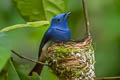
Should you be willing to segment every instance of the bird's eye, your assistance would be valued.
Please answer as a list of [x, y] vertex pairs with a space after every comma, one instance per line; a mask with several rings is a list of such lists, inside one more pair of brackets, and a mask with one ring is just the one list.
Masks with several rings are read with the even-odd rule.
[[58, 23], [60, 20], [61, 19], [57, 19]]

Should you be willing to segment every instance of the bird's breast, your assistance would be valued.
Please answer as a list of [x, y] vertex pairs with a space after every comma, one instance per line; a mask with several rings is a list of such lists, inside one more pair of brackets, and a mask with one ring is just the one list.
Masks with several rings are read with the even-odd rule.
[[53, 42], [58, 41], [63, 41], [70, 40], [71, 34], [70, 35], [70, 30], [68, 29], [60, 29], [57, 28], [53, 29], [51, 37], [52, 41], [55, 41]]

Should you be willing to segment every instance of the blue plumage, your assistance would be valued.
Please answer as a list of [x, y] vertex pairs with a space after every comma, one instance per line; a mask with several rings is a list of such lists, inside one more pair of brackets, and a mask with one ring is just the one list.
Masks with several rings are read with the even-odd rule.
[[46, 31], [45, 36], [46, 38], [46, 36], [50, 38], [49, 39], [55, 42], [56, 41], [62, 41], [69, 40], [71, 36], [70, 29], [69, 31], [68, 24], [68, 18], [70, 14], [70, 12], [68, 13], [64, 14], [66, 13], [58, 15], [53, 18], [50, 26], [48, 30]]
[[[42, 49], [45, 44], [49, 41], [57, 42], [58, 41], [65, 41], [70, 40], [71, 36], [71, 33], [68, 27], [68, 18], [70, 14], [70, 13], [71, 12], [67, 13], [60, 14], [54, 17], [53, 18], [51, 22], [51, 24], [47, 31], [46, 31], [44, 36], [41, 42], [39, 50], [39, 58], [41, 55]], [[36, 73], [40, 74], [41, 70], [43, 66], [44, 65], [38, 64], [36, 64], [36, 65], [30, 73], [31, 76], [32, 74], [32, 72], [38, 72]]]

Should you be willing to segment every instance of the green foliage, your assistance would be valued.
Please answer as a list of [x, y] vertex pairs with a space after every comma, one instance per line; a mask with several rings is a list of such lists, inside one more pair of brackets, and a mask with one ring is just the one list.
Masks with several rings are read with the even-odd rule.
[[[60, 80], [55, 76], [57, 75], [54, 75], [52, 71], [49, 67], [45, 66], [42, 71], [41, 75], [41, 79], [44, 80]], [[46, 73], [47, 73], [47, 74], [46, 75]], [[47, 77], [46, 78], [46, 76], [47, 76]]]
[[49, 25], [49, 22], [47, 21], [37, 21], [35, 22], [28, 22], [25, 24], [19, 24], [7, 27], [1, 30], [0, 32], [6, 32], [20, 28], [31, 27], [38, 27], [45, 26]]
[[10, 51], [9, 51], [6, 49], [2, 47], [0, 47], [0, 72], [2, 69], [3, 68], [10, 57]]
[[3, 67], [4, 67], [11, 55], [9, 49], [10, 51], [10, 42], [6, 36], [5, 34], [1, 33], [0, 34], [0, 70], [1, 72]]
[[19, 11], [20, 13], [26, 21], [31, 21], [46, 20], [51, 20], [51, 18], [57, 14], [64, 13], [66, 9], [66, 3], [65, 5], [66, 1], [67, 0], [13, 0], [13, 1], [15, 5]]
[[[8, 70], [8, 75], [7, 79], [10, 80], [30, 80], [29, 76], [28, 78], [28, 73], [26, 73], [26, 67], [19, 65], [19, 66], [15, 64], [15, 67], [14, 65], [10, 60], [9, 64], [10, 66]], [[5, 35], [6, 34], [3, 35], [3, 33], [2, 32], [6, 32], [20, 28], [29, 27], [37, 27], [46, 26], [50, 23], [47, 21], [37, 21], [35, 22], [29, 22], [25, 24], [21, 24], [15, 25], [8, 27], [5, 28], [0, 31], [1, 32], [1, 36], [2, 34], [3, 36], [1, 37], [2, 40], [0, 40], [1, 41], [2, 41], [4, 40], [2, 39]], [[0, 54], [1, 52], [0, 57], [0, 64], [1, 62], [0, 67], [0, 71], [1, 71], [7, 62], [10, 57], [10, 49], [6, 49], [2, 47], [5, 46], [5, 43], [2, 43], [2, 46], [0, 46]], [[10, 44], [6, 45], [6, 46], [10, 46], [8, 45]]]
[[[96, 44], [96, 51], [95, 49], [96, 57], [96, 76], [119, 76], [120, 74], [119, 67], [120, 69], [120, 53], [120, 4], [120, 0], [104, 0], [106, 1], [100, 0], [96, 0], [90, 1], [92, 0], [86, 0], [87, 2], [89, 17], [91, 25], [90, 26], [93, 37]], [[72, 32], [72, 38], [76, 39], [80, 39], [83, 38], [85, 28], [84, 25], [83, 13], [82, 11], [81, 0], [13, 0], [15, 6], [12, 6], [12, 4], [11, 0], [0, 0], [0, 29], [4, 28], [8, 26], [19, 24], [26, 24], [25, 20], [26, 21], [28, 22], [35, 21], [50, 21], [50, 20], [54, 15], [65, 12], [65, 10], [70, 11], [72, 11], [72, 14], [69, 20], [69, 26]], [[26, 27], [28, 28], [23, 28], [15, 29], [11, 31], [11, 27], [10, 29], [9, 27], [10, 31], [4, 33], [0, 33], [0, 69], [2, 69], [0, 75], [0, 80], [5, 80], [6, 73], [3, 68], [7, 63], [11, 53], [10, 54], [10, 49], [14, 49], [15, 50], [19, 53], [19, 52], [26, 56], [30, 58], [35, 59], [37, 58], [38, 49], [41, 39], [48, 27], [49, 26], [45, 25], [47, 27], [42, 27], [35, 28], [31, 26]], [[56, 75], [51, 74], [51, 72], [48, 67], [45, 67], [42, 72], [41, 76], [42, 80], [57, 80], [55, 76]], [[26, 64], [31, 65], [29, 71], [35, 65], [30, 62], [27, 62], [20, 59], [14, 56], [13, 57], [13, 58], [22, 64], [25, 63]], [[23, 73], [18, 70], [21, 67], [17, 67], [14, 63], [15, 68], [18, 73], [23, 75]], [[23, 72], [26, 67], [27, 66], [23, 65]], [[17, 7], [17, 12], [15, 8], [15, 7]], [[26, 73], [28, 71], [25, 71], [25, 75]], [[19, 10], [20, 16], [18, 13]], [[11, 74], [13, 74], [12, 71]], [[50, 2], [53, 1], [52, 3]], [[67, 10], [66, 8], [67, 5]], [[52, 12], [54, 13], [49, 13]]]
[[8, 73], [7, 80], [40, 80], [40, 76], [39, 76], [35, 73], [33, 73], [33, 76], [29, 77], [31, 76], [28, 76], [30, 66], [26, 65], [23, 65], [14, 61], [11, 61], [11, 60], [7, 63], [7, 67], [4, 69], [8, 71], [7, 75]]
[[28, 75], [30, 68], [30, 66], [26, 64], [27, 65], [23, 65], [19, 63], [14, 61], [13, 64], [18, 75], [19, 75], [20, 79], [21, 80], [32, 80]]
[[36, 73], [33, 73], [33, 74], [32, 78], [31, 76], [32, 80], [41, 80], [40, 76]]
[[[8, 36], [7, 37], [6, 39], [11, 43], [9, 45], [5, 45], [6, 44], [2, 43], [3, 40], [0, 40], [0, 44], [1, 43], [3, 44], [0, 46], [0, 65], [0, 70], [4, 69], [2, 68], [5, 68], [6, 72], [5, 74], [2, 70], [0, 77], [0, 80], [3, 79], [7, 78], [7, 80], [40, 80], [40, 79], [44, 80], [48, 79], [52, 80], [56, 80], [55, 76], [49, 72], [49, 70], [46, 66], [44, 69], [41, 77], [34, 73], [32, 77], [28, 76], [28, 74], [31, 68], [29, 66], [20, 64], [10, 60], [9, 61], [10, 57], [10, 49], [14, 49], [14, 44], [17, 43], [22, 44], [23, 47], [26, 44], [28, 44], [29, 40], [27, 40], [32, 38], [30, 37], [35, 37], [36, 35], [40, 38], [38, 39], [41, 40], [44, 33], [47, 28], [48, 28], [49, 22], [53, 16], [58, 15], [56, 14], [64, 13], [66, 10], [66, 0], [13, 0], [14, 4], [17, 8], [17, 9], [21, 15], [27, 22], [28, 23], [23, 23], [24, 21], [21, 23], [23, 24], [18, 24], [14, 25], [6, 27], [1, 30], [0, 29], [0, 34], [4, 34], [3, 38], [4, 37]], [[45, 73], [48, 73], [48, 77], [44, 76], [47, 74]], [[35, 27], [36, 27], [40, 27], [36, 29], [38, 30], [36, 31]], [[5, 46], [6, 49], [7, 47], [7, 50], [2, 47]], [[5, 66], [6, 63], [7, 68], [3, 67]], [[3, 75], [7, 74], [7, 76], [6, 77]], [[43, 26], [47, 26], [46, 27], [42, 28]], [[26, 33], [30, 35], [23, 34]], [[17, 44], [17, 46], [15, 48], [19, 46]], [[33, 47], [33, 44], [29, 44], [32, 45]], [[22, 42], [22, 43], [20, 42], [21, 40]], [[19, 23], [19, 21], [17, 22]], [[35, 30], [35, 34], [34, 32]], [[8, 64], [7, 62], [8, 60]], [[29, 21], [31, 22], [28, 22]], [[33, 22], [34, 21], [36, 22]], [[26, 29], [27, 28], [29, 29]], [[21, 32], [22, 31], [24, 32]], [[15, 33], [17, 34], [14, 34]], [[42, 35], [39, 35], [40, 34]], [[11, 47], [8, 47], [9, 46]]]
[[9, 61], [8, 66], [9, 64], [8, 75], [7, 79], [10, 80], [21, 80], [12, 62], [13, 61]]

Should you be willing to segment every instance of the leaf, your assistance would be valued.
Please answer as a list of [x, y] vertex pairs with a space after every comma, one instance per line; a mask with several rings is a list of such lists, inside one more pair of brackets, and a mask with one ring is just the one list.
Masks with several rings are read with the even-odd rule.
[[33, 80], [29, 77], [31, 76], [28, 76], [30, 70], [30, 66], [26, 64], [24, 65], [14, 61], [13, 64], [16, 70], [16, 71], [18, 74], [21, 80]]
[[[50, 68], [46, 66], [44, 66], [41, 74], [41, 80], [59, 80]], [[47, 74], [46, 75], [46, 73], [47, 73]], [[46, 76], [47, 76], [47, 77], [46, 78]]]
[[0, 72], [2, 69], [3, 68], [10, 57], [10, 51], [9, 51], [6, 49], [0, 46]]
[[46, 17], [48, 21], [49, 20], [54, 16], [61, 13], [64, 13], [66, 9], [66, 3], [65, 5], [66, 1], [67, 0], [41, 0], [43, 1], [43, 5], [46, 16], [45, 14]]
[[33, 74], [31, 78], [33, 79], [31, 80], [41, 80], [40, 76], [36, 73], [34, 71]]
[[66, 0], [13, 0], [13, 2], [19, 11], [20, 13], [26, 21], [31, 21], [46, 20], [51, 20], [52, 17], [58, 14], [63, 13], [65, 12], [66, 8]]
[[0, 31], [1, 32], [6, 32], [20, 28], [29, 27], [36, 27], [47, 26], [49, 23], [49, 21], [38, 21], [34, 22], [28, 22], [25, 24], [19, 24], [11, 26], [4, 28], [1, 30]]
[[[40, 76], [36, 73], [33, 73], [33, 76], [28, 76], [30, 70], [30, 66], [26, 64], [24, 64], [24, 65], [14, 61], [10, 61], [10, 69], [9, 67], [8, 72], [9, 76], [6, 78], [11, 78], [8, 80], [15, 80], [13, 79], [20, 80], [18, 79], [23, 80], [40, 80]], [[11, 75], [12, 74], [16, 75], [16, 78], [12, 78], [15, 76]], [[11, 72], [11, 70], [12, 70], [12, 71]]]
[[8, 40], [9, 39], [5, 36], [7, 35], [3, 33], [0, 33], [0, 73], [1, 71], [5, 65], [8, 61], [8, 59], [9, 59], [11, 55], [10, 54], [10, 47], [11, 49], [10, 42], [12, 41]]
[[9, 64], [10, 66], [8, 70], [8, 75], [7, 80], [21, 80], [17, 72], [16, 71], [16, 70], [11, 60], [10, 62], [9, 60]]
[[49, 24], [49, 21], [38, 21], [34, 22], [27, 22], [27, 26], [34, 27], [39, 27], [44, 26]]

